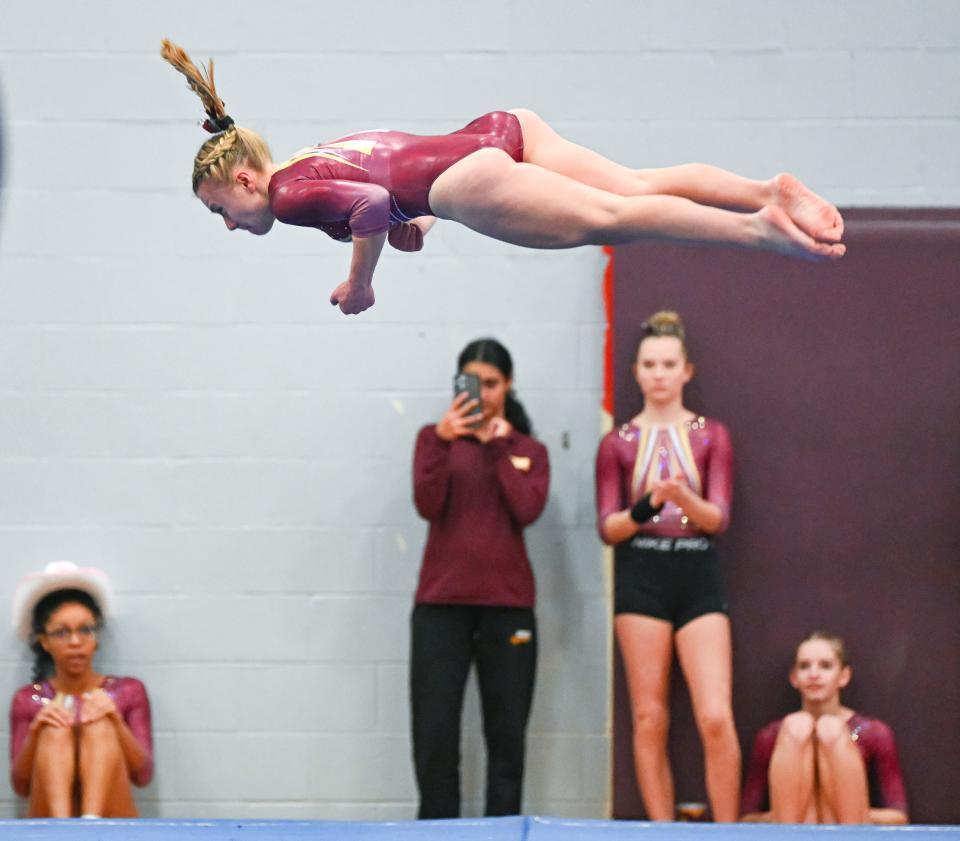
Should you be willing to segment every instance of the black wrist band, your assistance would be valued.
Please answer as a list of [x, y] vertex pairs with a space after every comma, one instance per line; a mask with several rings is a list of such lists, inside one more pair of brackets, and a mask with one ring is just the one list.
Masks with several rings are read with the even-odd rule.
[[651, 494], [648, 493], [634, 504], [630, 510], [630, 517], [638, 524], [642, 524], [650, 520], [653, 516], [661, 511], [663, 507], [663, 503], [655, 507], [651, 503]]

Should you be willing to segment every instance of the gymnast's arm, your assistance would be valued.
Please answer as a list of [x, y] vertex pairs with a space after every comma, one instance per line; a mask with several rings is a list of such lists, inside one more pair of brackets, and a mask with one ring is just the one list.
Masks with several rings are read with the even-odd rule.
[[741, 822], [772, 822], [772, 815], [769, 810], [769, 767], [779, 730], [779, 722], [772, 722], [759, 731], [754, 740], [745, 776], [741, 797]]
[[897, 749], [892, 729], [883, 722], [877, 720], [872, 723], [868, 736], [870, 740], [872, 769], [878, 785], [881, 803], [879, 807], [869, 808], [869, 819], [872, 824], [901, 825], [909, 823], [908, 811], [905, 786]]
[[[610, 546], [632, 538], [639, 531], [640, 525], [631, 515], [632, 506], [623, 507], [625, 502], [622, 497], [622, 467], [618, 458], [615, 434], [608, 434], [602, 439], [598, 449], [595, 466], [595, 480], [598, 533], [602, 541]], [[652, 505], [659, 505], [661, 500], [657, 499]]]
[[355, 232], [352, 241], [353, 247], [350, 272], [346, 284], [358, 288], [371, 288], [373, 275], [387, 237], [387, 232], [383, 231], [369, 236], [358, 236]]
[[290, 181], [273, 192], [270, 199], [271, 209], [278, 220], [284, 223], [328, 230], [332, 227], [341, 230], [345, 221], [350, 228], [353, 250], [350, 272], [346, 281], [335, 288], [330, 300], [345, 313], [356, 314], [372, 306], [374, 302], [372, 279], [390, 227], [390, 193], [380, 185], [336, 179], [315, 179], [305, 178]]
[[433, 216], [422, 216], [411, 220], [411, 223], [419, 228], [424, 236], [430, 231], [437, 221], [437, 217]]
[[705, 483], [704, 496], [700, 496], [679, 476], [653, 483], [654, 494], [659, 492], [663, 497], [679, 506], [694, 525], [706, 534], [720, 534], [728, 527], [733, 481], [733, 458], [731, 441], [725, 426], [717, 421], [710, 421], [710, 430], [712, 440], [708, 451], [704, 479]]

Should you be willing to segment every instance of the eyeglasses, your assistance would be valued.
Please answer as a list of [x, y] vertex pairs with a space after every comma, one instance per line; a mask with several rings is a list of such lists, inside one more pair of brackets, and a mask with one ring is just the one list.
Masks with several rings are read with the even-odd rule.
[[74, 629], [63, 627], [44, 631], [44, 635], [49, 638], [59, 641], [64, 641], [70, 639], [75, 633], [82, 641], [91, 639], [95, 639], [100, 630], [99, 625], [83, 625]]

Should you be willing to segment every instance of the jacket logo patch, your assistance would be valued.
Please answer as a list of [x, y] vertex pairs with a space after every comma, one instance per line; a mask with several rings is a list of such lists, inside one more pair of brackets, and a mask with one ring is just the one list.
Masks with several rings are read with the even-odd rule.
[[531, 457], [511, 455], [509, 457], [514, 468], [523, 472], [529, 472], [531, 468]]

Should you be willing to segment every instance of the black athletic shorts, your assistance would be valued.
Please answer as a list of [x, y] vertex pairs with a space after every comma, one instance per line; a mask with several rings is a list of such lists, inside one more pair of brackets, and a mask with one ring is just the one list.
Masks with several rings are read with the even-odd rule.
[[717, 554], [711, 541], [703, 536], [674, 538], [638, 535], [615, 546], [615, 614], [629, 613], [646, 615], [671, 622], [676, 630], [699, 616], [714, 612], [727, 613], [728, 608], [719, 573]]

